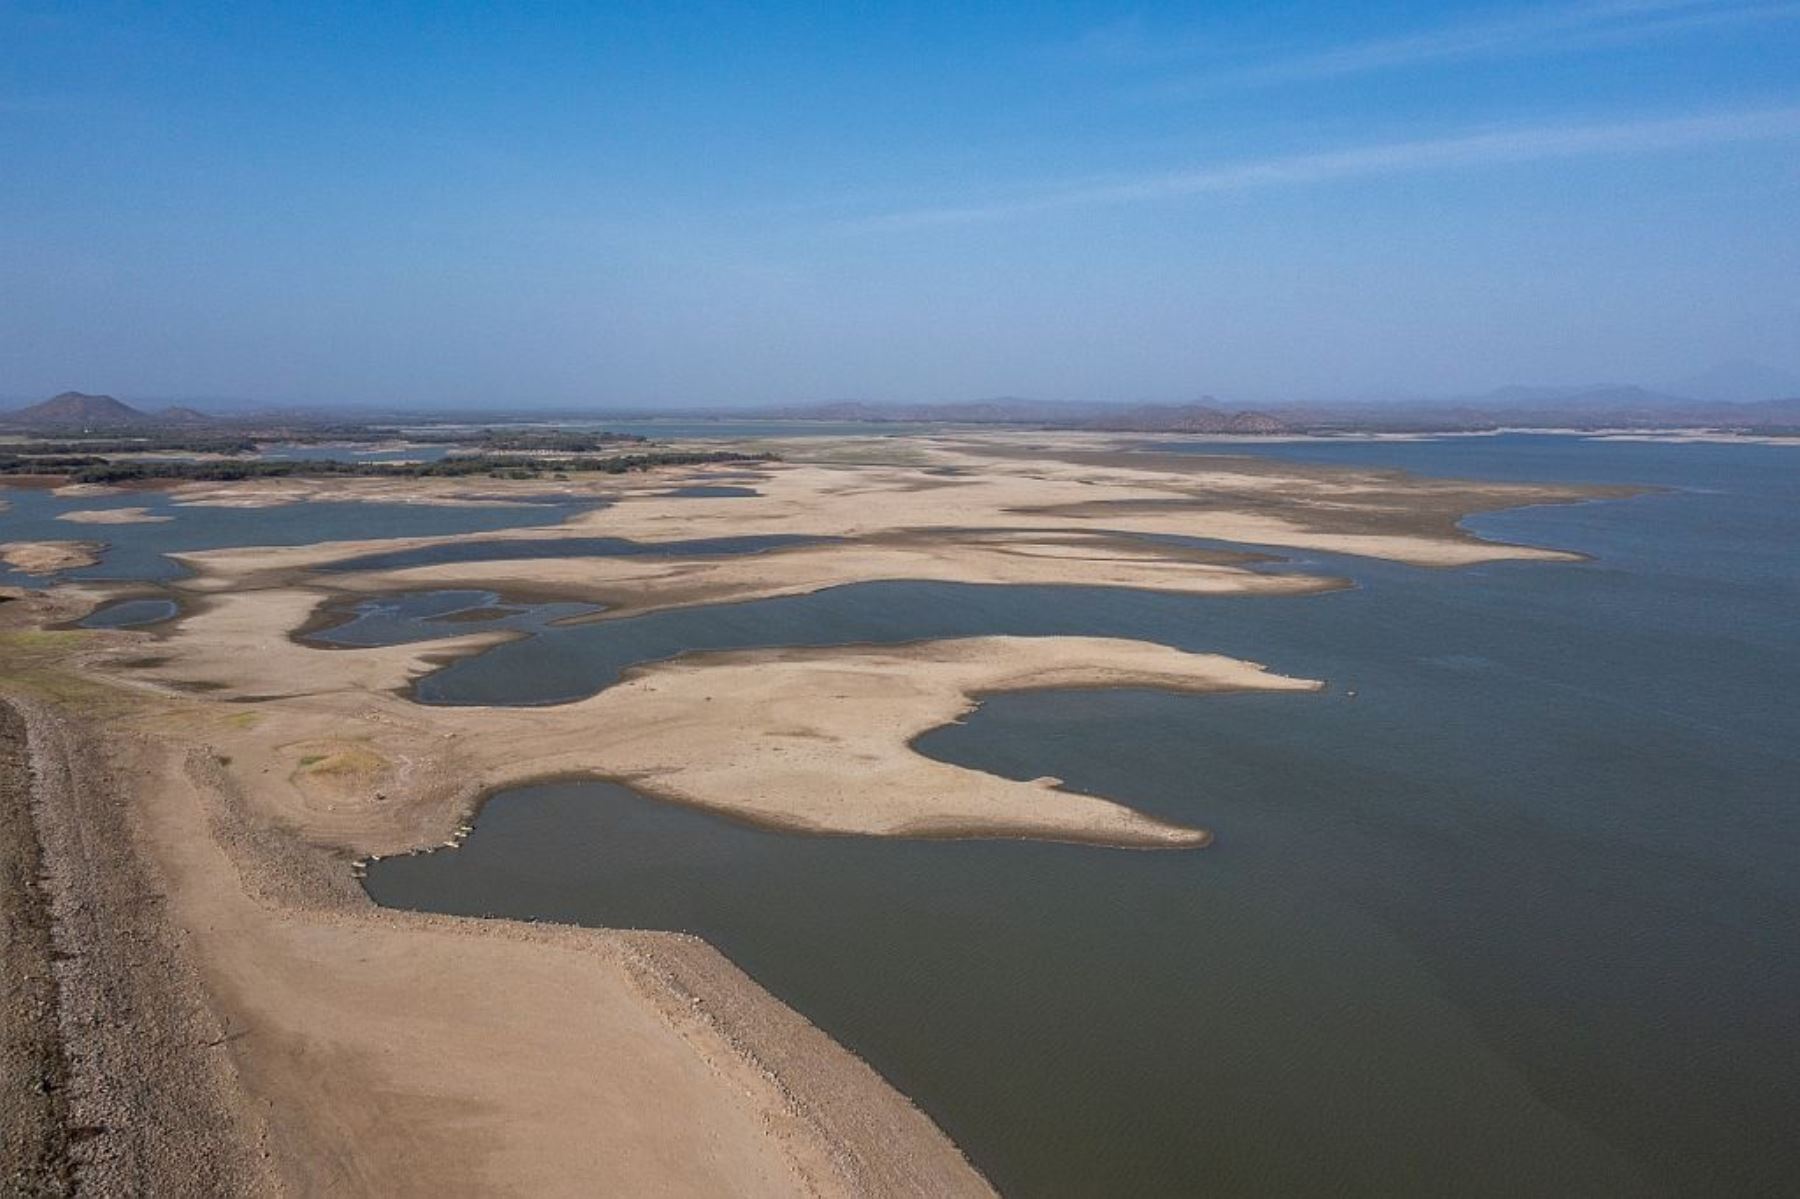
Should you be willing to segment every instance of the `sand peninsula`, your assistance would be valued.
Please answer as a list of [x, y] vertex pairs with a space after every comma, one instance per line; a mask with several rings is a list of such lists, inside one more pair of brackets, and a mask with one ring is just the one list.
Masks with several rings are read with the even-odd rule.
[[99, 560], [98, 556], [102, 546], [95, 542], [69, 540], [63, 541], [9, 542], [0, 543], [0, 561], [26, 574], [45, 575], [94, 565]]
[[[1329, 550], [1435, 567], [1570, 555], [1480, 541], [1456, 523], [1471, 511], [1590, 498], [1618, 491], [1458, 483], [1376, 472], [1137, 451], [1101, 436], [998, 434], [798, 441], [753, 471], [756, 496], [672, 497], [671, 486], [715, 477], [693, 469], [559, 481], [560, 492], [612, 501], [558, 526], [493, 535], [520, 556], [384, 570], [328, 571], [330, 563], [450, 537], [187, 553], [180, 619], [155, 631], [51, 631], [118, 590], [72, 583], [0, 602], [4, 695], [21, 715], [38, 784], [32, 800], [61, 954], [70, 1118], [105, 1131], [63, 1148], [76, 1174], [125, 1190], [185, 1193], [989, 1194], [987, 1182], [906, 1098], [703, 943], [688, 937], [417, 915], [374, 908], [355, 882], [356, 860], [452, 843], [486, 793], [515, 781], [574, 773], [620, 779], [648, 794], [792, 829], [871, 835], [1040, 837], [1185, 852], [1208, 836], [1042, 779], [1023, 783], [927, 759], [911, 743], [993, 692], [1051, 687], [1309, 691], [1320, 685], [1226, 658], [1129, 640], [1085, 637], [987, 637], [911, 644], [697, 654], [640, 667], [591, 698], [547, 708], [430, 707], [407, 699], [408, 683], [449, 656], [477, 653], [510, 635], [473, 626], [441, 641], [367, 649], [323, 649], [293, 635], [330, 606], [394, 592], [463, 586], [608, 604], [598, 618], [884, 579], [1117, 586], [1226, 597], [1327, 591], [1341, 581], [1299, 573], [1261, 573], [1250, 546]], [[776, 533], [822, 540], [742, 557], [530, 558], [546, 542], [599, 535], [656, 543]], [[323, 497], [312, 481], [174, 486], [179, 504], [306, 503]], [[469, 503], [468, 480], [332, 480], [330, 497]], [[544, 483], [481, 480], [483, 495], [541, 496]], [[116, 1079], [168, 1077], [180, 1086], [121, 1086]], [[110, 1019], [132, 1036], [93, 1036]]]
[[163, 523], [174, 520], [173, 516], [153, 514], [141, 506], [115, 508], [76, 510], [63, 513], [56, 519], [72, 523], [107, 525], [112, 524]]

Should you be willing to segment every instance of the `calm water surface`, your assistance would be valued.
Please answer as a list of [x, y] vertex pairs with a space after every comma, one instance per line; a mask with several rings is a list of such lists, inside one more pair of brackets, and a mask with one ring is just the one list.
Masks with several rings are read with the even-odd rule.
[[652, 542], [640, 542], [618, 537], [562, 537], [542, 540], [524, 539], [467, 540], [392, 551], [380, 551], [325, 564], [321, 569], [331, 572], [396, 569], [452, 563], [599, 557], [652, 556], [700, 557], [751, 554], [775, 549], [822, 543], [830, 538], [793, 534], [769, 534]]
[[[587, 502], [446, 505], [381, 502], [304, 502], [265, 508], [229, 508], [176, 504], [162, 491], [133, 491], [94, 496], [60, 497], [43, 490], [0, 487], [0, 541], [74, 540], [104, 543], [100, 563], [52, 577], [27, 575], [0, 565], [0, 585], [46, 586], [58, 579], [121, 581], [168, 581], [190, 573], [168, 553], [252, 545], [267, 546], [309, 545], [328, 541], [482, 533], [522, 527], [557, 524], [594, 504]], [[57, 519], [70, 511], [136, 507], [167, 519], [150, 523], [84, 524]]]
[[180, 612], [176, 601], [159, 598], [131, 598], [103, 604], [78, 622], [82, 628], [125, 628], [159, 623], [173, 618]]
[[750, 498], [763, 494], [754, 488], [738, 485], [696, 484], [677, 487], [663, 494], [670, 498]]
[[[1137, 852], [1019, 842], [908, 842], [773, 834], [592, 783], [516, 788], [491, 801], [462, 849], [376, 863], [367, 885], [391, 906], [690, 930], [704, 936], [916, 1098], [1008, 1194], [1771, 1195], [1800, 1193], [1800, 1034], [1800, 706], [1800, 454], [1786, 447], [1667, 445], [1506, 438], [1324, 447], [1341, 460], [1464, 476], [1655, 483], [1677, 489], [1628, 501], [1496, 513], [1471, 522], [1484, 534], [1593, 553], [1586, 565], [1502, 564], [1440, 572], [1316, 555], [1309, 566], [1356, 579], [1356, 588], [1307, 598], [1190, 598], [1101, 589], [872, 584], [812, 596], [550, 628], [423, 679], [420, 696], [436, 702], [534, 703], [593, 692], [627, 666], [695, 647], [836, 642], [995, 632], [1102, 632], [1245, 656], [1332, 684], [1320, 695], [1173, 696], [1134, 690], [995, 696], [968, 721], [922, 738], [922, 753], [1016, 778], [1057, 775], [1071, 786], [1215, 829], [1215, 846], [1200, 852]], [[1317, 446], [1258, 449], [1307, 457]]]
[[602, 611], [599, 605], [571, 602], [527, 604], [508, 603], [496, 592], [471, 589], [445, 589], [375, 597], [350, 603], [337, 613], [339, 621], [306, 634], [307, 640], [340, 647], [364, 647], [403, 644], [496, 630], [532, 634], [549, 631], [555, 622]]

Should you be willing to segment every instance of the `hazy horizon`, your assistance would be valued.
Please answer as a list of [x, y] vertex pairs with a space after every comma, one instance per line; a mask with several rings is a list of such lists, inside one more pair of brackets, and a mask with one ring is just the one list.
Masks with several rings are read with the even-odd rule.
[[618, 5], [583, 13], [495, 12], [476, 5], [189, 5], [171, 13], [82, 4], [0, 8], [0, 393], [25, 403], [71, 388], [143, 403], [203, 397], [267, 405], [618, 409], [746, 407], [852, 399], [911, 404], [1016, 395], [1042, 401], [1269, 403], [1473, 395], [1506, 385], [1632, 384], [1672, 392], [1721, 363], [1759, 364], [1775, 377], [1800, 377], [1800, 4], [1759, 0], [1590, 0], [1548, 4], [1215, 5], [925, 7], [890, 13]]

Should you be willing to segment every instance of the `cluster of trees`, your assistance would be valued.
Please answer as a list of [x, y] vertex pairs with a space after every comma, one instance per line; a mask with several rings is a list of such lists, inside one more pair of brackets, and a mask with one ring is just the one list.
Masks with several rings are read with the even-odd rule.
[[474, 443], [484, 450], [507, 452], [521, 452], [525, 451], [582, 454], [621, 444], [644, 444], [648, 439], [637, 435], [606, 432], [586, 433], [559, 431], [499, 431], [487, 430]]
[[24, 456], [12, 453], [0, 453], [0, 475], [59, 475], [94, 466], [105, 466], [108, 460], [99, 457], [80, 455]]
[[461, 477], [483, 475], [492, 477], [525, 479], [541, 477], [545, 474], [589, 472], [619, 474], [656, 467], [773, 460], [773, 455], [720, 452], [650, 452], [602, 457], [522, 457], [515, 455], [471, 455], [420, 463], [375, 463], [312, 459], [181, 462], [143, 460], [114, 462], [92, 457], [52, 459], [0, 455], [0, 473], [67, 474], [72, 482], [110, 484], [144, 480], [221, 481], [289, 477], [355, 476], [360, 477]]
[[9, 450], [44, 455], [97, 454], [111, 455], [180, 452], [232, 455], [254, 453], [260, 444], [275, 442], [310, 445], [346, 442], [356, 444], [401, 441], [419, 444], [462, 446], [485, 451], [584, 454], [623, 445], [644, 444], [649, 440], [641, 435], [607, 432], [489, 428], [474, 430], [403, 430], [396, 427], [347, 424], [326, 424], [302, 428], [275, 427], [251, 428], [241, 432], [202, 432], [175, 428], [126, 434], [114, 429], [100, 429], [89, 435], [74, 429], [57, 430], [57, 439], [14, 443]]
[[25, 451], [38, 455], [111, 454], [137, 454], [171, 452], [238, 454], [253, 452], [258, 444], [250, 438], [232, 435], [171, 433], [134, 437], [111, 435], [77, 438], [65, 434], [66, 440], [45, 440], [13, 443], [10, 448], [12, 452]]

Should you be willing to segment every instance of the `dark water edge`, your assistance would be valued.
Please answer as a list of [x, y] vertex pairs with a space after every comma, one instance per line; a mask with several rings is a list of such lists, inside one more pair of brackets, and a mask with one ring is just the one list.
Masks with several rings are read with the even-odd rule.
[[161, 623], [174, 618], [179, 612], [179, 606], [174, 600], [158, 598], [127, 598], [103, 604], [77, 622], [79, 627], [108, 629], [137, 627]]
[[525, 561], [595, 557], [699, 557], [748, 555], [778, 549], [825, 543], [833, 538], [796, 534], [768, 534], [691, 539], [662, 542], [643, 542], [617, 537], [564, 537], [552, 539], [476, 539], [364, 554], [328, 563], [318, 568], [324, 572], [340, 572], [406, 569], [419, 566], [499, 561]]
[[347, 648], [393, 645], [436, 640], [478, 631], [503, 631], [527, 635], [547, 632], [557, 623], [603, 611], [600, 605], [574, 602], [523, 603], [510, 602], [496, 592], [479, 589], [443, 589], [344, 601], [325, 605], [312, 625], [295, 636], [304, 642]]
[[[885, 584], [839, 589], [807, 607], [772, 601], [565, 628], [505, 645], [433, 676], [448, 703], [586, 686], [679, 644], [901, 639], [942, 630], [1109, 632], [1244, 656], [1332, 683], [1324, 695], [1177, 696], [1131, 690], [1004, 695], [918, 743], [927, 755], [1020, 779], [1045, 775], [1217, 833], [1206, 851], [1149, 853], [1021, 842], [915, 842], [786, 836], [642, 798], [608, 783], [558, 783], [495, 796], [462, 849], [375, 863], [369, 892], [391, 906], [696, 931], [915, 1098], [1008, 1194], [1768, 1195], [1800, 1193], [1800, 1041], [1790, 1029], [1800, 975], [1800, 720], [1790, 694], [1800, 659], [1800, 458], [1787, 449], [1565, 441], [1580, 448], [1519, 444], [1512, 474], [1675, 487], [1637, 500], [1489, 514], [1470, 522], [1482, 534], [1592, 553], [1584, 565], [1506, 563], [1442, 572], [1311, 556], [1355, 577], [1355, 589], [1311, 597], [1194, 599], [1115, 590]], [[1479, 476], [1484, 446], [1374, 443], [1381, 463], [1442, 475]]]

